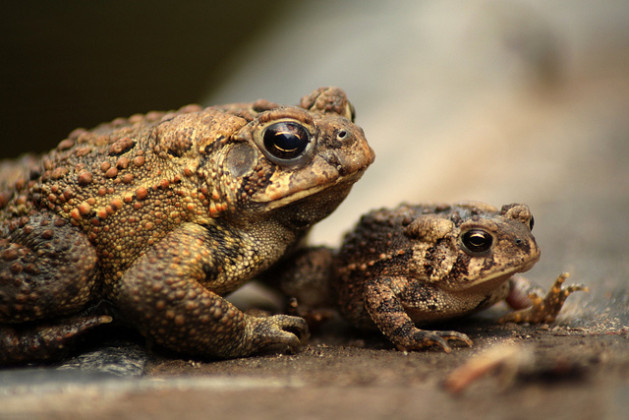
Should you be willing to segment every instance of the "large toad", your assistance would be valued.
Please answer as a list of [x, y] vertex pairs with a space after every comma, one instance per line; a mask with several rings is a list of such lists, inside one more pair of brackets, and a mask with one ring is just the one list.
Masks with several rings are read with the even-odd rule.
[[113, 121], [90, 131], [77, 130], [45, 156], [0, 164], [0, 363], [10, 363], [55, 357], [79, 334], [118, 317], [136, 328], [151, 341], [176, 352], [207, 357], [234, 357], [248, 355], [269, 346], [297, 347], [307, 327], [301, 318], [284, 315], [258, 317], [245, 314], [222, 298], [267, 268], [301, 240], [312, 225], [334, 211], [375, 157], [360, 128], [353, 124], [353, 109], [342, 90], [324, 87], [303, 98], [298, 107], [287, 107], [264, 101], [204, 108], [190, 106], [171, 113], [151, 113]]
[[567, 274], [561, 275], [544, 299], [540, 289], [515, 274], [529, 269], [539, 260], [540, 252], [532, 233], [533, 217], [528, 207], [522, 204], [505, 205], [500, 209], [480, 203], [454, 205], [401, 205], [395, 208], [375, 210], [364, 215], [354, 229], [346, 235], [339, 251], [324, 248], [303, 249], [278, 268], [280, 287], [289, 295], [297, 298], [298, 308], [304, 315], [321, 316], [321, 308], [334, 307], [351, 323], [358, 328], [379, 330], [401, 350], [412, 350], [435, 346], [450, 352], [450, 342], [471, 346], [471, 340], [465, 335], [455, 331], [427, 330], [417, 327], [427, 323], [459, 317], [485, 309], [503, 299], [518, 311], [507, 314], [501, 321], [542, 323], [554, 321], [568, 295], [585, 287], [577, 285], [561, 288]]

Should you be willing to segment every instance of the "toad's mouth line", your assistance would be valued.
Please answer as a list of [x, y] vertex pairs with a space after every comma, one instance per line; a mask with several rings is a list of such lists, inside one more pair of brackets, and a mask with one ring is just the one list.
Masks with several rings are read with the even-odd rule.
[[333, 182], [320, 184], [307, 188], [295, 191], [275, 200], [268, 198], [256, 201], [257, 203], [266, 205], [268, 210], [273, 210], [315, 195], [328, 190], [341, 186], [348, 188], [356, 182], [362, 176], [366, 169], [367, 168], [362, 168], [347, 175], [340, 176]]
[[539, 259], [539, 254], [538, 256], [521, 265], [514, 267], [509, 267], [478, 279], [460, 288], [453, 289], [453, 291], [469, 291], [478, 288], [493, 287], [507, 280], [515, 274], [518, 273], [525, 272], [531, 269]]

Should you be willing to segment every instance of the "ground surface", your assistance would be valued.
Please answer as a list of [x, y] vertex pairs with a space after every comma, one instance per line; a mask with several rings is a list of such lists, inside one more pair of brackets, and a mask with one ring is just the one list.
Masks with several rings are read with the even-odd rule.
[[[629, 52], [628, 9], [624, 2], [574, 1], [564, 5], [532, 0], [503, 2], [402, 2], [394, 9], [381, 2], [318, 2], [292, 9], [232, 59], [223, 64], [231, 76], [207, 99], [208, 104], [262, 98], [294, 103], [299, 96], [320, 85], [334, 84], [346, 88], [378, 158], [341, 208], [313, 232], [312, 242], [335, 244], [361, 213], [377, 206], [393, 206], [400, 202], [479, 200], [498, 205], [515, 201], [529, 204], [536, 219], [535, 232], [543, 257], [528, 275], [547, 288], [562, 270], [573, 273], [568, 282], [585, 283], [592, 291], [571, 295], [557, 324], [546, 326], [495, 325], [503, 307], [474, 318], [442, 327], [468, 333], [475, 347], [455, 349], [450, 355], [432, 350], [402, 354], [378, 336], [365, 336], [336, 323], [315, 334], [302, 351], [291, 355], [266, 355], [227, 361], [200, 362], [145, 352], [142, 341], [132, 336], [116, 342], [117, 333], [109, 331], [105, 342], [96, 338], [80, 355], [60, 366], [0, 370], [0, 418], [175, 418], [320, 418], [329, 417], [348, 418], [523, 418], [622, 419], [629, 410], [629, 221]], [[457, 368], [479, 366], [493, 347], [504, 357], [502, 369], [471, 381], [456, 395], [443, 385]]]
[[[6, 370], [0, 373], [0, 404], [3, 418], [26, 416], [31, 418], [171, 418], [177, 413], [185, 418], [322, 418], [327, 417], [386, 418], [416, 418], [436, 416], [455, 419], [465, 412], [465, 418], [621, 418], [629, 407], [627, 329], [613, 330], [603, 326], [579, 327], [560, 326], [536, 328], [509, 325], [497, 326], [485, 317], [459, 324], [460, 330], [470, 334], [476, 345], [471, 349], [456, 349], [450, 354], [432, 351], [405, 353], [395, 350], [377, 336], [363, 336], [351, 331], [335, 331], [316, 338], [299, 353], [292, 355], [269, 355], [225, 361], [203, 362], [147, 355], [139, 346], [115, 345], [86, 353], [58, 368]], [[516, 353], [508, 362], [523, 360], [514, 371], [507, 372], [504, 367], [471, 382], [459, 393], [449, 392], [444, 383], [455, 369], [485, 350], [504, 343], [518, 343]]]

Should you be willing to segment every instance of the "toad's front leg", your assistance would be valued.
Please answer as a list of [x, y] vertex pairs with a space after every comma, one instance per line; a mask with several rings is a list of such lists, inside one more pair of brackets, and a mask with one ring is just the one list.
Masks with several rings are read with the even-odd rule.
[[301, 318], [283, 315], [260, 317], [246, 315], [230, 303], [204, 286], [215, 279], [210, 278], [223, 270], [222, 261], [216, 260], [217, 252], [207, 245], [212, 243], [205, 228], [197, 225], [185, 225], [171, 233], [136, 261], [123, 276], [116, 298], [119, 307], [123, 315], [153, 342], [175, 351], [197, 356], [226, 358], [244, 356], [257, 352], [271, 346], [282, 346], [293, 349], [299, 346], [307, 331], [306, 322]]
[[[432, 346], [441, 347], [446, 353], [451, 351], [449, 341], [460, 345], [471, 346], [472, 342], [466, 335], [455, 331], [423, 330], [418, 328], [406, 311], [405, 305], [410, 305], [418, 308], [423, 306], [427, 303], [422, 301], [422, 295], [417, 293], [404, 294], [403, 290], [408, 285], [406, 279], [397, 277], [391, 278], [378, 278], [368, 280], [365, 286], [365, 306], [371, 318], [381, 332], [385, 335], [401, 350], [417, 350]], [[405, 294], [405, 299], [400, 297]]]
[[511, 290], [507, 300], [508, 304], [515, 309], [522, 309], [507, 314], [499, 319], [500, 322], [512, 322], [521, 323], [525, 322], [534, 323], [550, 323], [554, 322], [564, 303], [568, 296], [576, 291], [589, 291], [588, 288], [582, 285], [573, 285], [563, 288], [563, 284], [570, 274], [566, 273], [562, 273], [558, 277], [553, 285], [544, 298], [542, 298], [543, 291], [539, 287], [532, 284], [522, 277], [516, 277], [511, 280]]

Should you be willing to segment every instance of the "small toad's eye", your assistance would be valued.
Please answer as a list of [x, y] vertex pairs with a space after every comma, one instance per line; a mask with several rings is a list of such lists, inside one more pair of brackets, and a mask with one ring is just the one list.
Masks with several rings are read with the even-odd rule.
[[487, 252], [491, 248], [493, 241], [492, 235], [485, 231], [478, 229], [473, 229], [466, 232], [462, 235], [462, 243], [466, 250], [473, 254], [478, 254]]
[[534, 225], [534, 218], [532, 215], [529, 222], [529, 227], [532, 232]]
[[342, 140], [346, 138], [348, 134], [349, 133], [345, 130], [339, 130], [337, 133], [337, 140]]
[[263, 137], [264, 146], [270, 155], [276, 158], [282, 163], [281, 161], [290, 161], [300, 157], [304, 154], [310, 141], [310, 133], [302, 126], [294, 122], [278, 122], [266, 128]]

